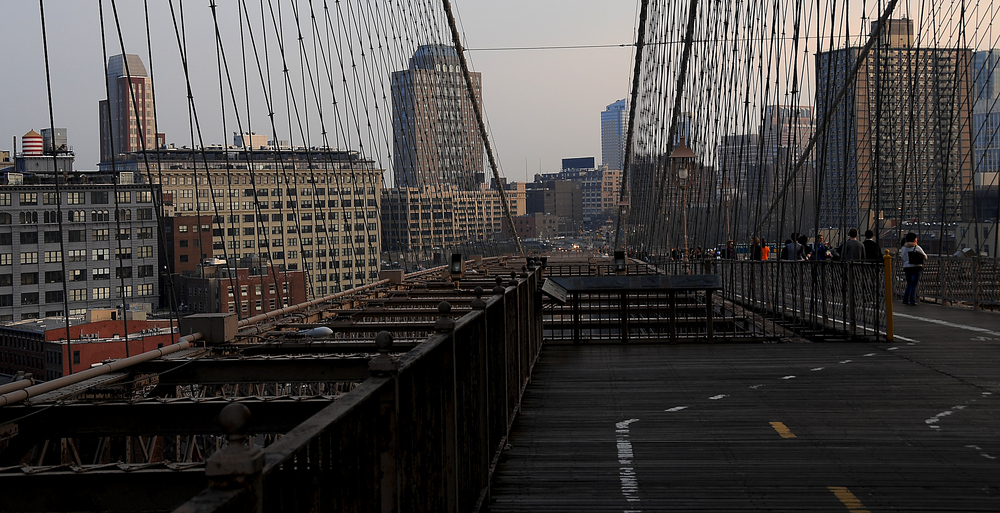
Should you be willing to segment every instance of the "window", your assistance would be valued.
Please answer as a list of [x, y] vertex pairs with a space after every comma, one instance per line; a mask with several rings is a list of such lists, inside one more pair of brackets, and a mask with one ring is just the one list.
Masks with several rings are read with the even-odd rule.
[[117, 236], [117, 240], [131, 240], [131, 228], [119, 228]]
[[87, 289], [74, 289], [69, 291], [70, 295], [70, 301], [84, 301], [87, 299], [86, 295]]
[[109, 200], [109, 193], [106, 191], [91, 191], [91, 204], [108, 204]]
[[91, 250], [91, 254], [92, 260], [97, 261], [109, 260], [110, 254], [110, 250], [107, 248], [103, 248], [99, 249], [95, 249]]
[[12, 245], [12, 234], [10, 233], [0, 233], [0, 245], [8, 246]]
[[153, 284], [140, 284], [137, 288], [137, 296], [150, 296], [154, 294], [153, 288]]
[[19, 224], [37, 224], [38, 220], [38, 212], [19, 212]]
[[37, 272], [33, 273], [21, 273], [20, 279], [21, 285], [33, 285], [38, 284], [38, 277], [39, 277]]
[[137, 239], [153, 239], [153, 231], [152, 227], [145, 227], [143, 228], [137, 228]]
[[138, 208], [137, 211], [137, 220], [153, 220], [153, 209], [149, 208]]
[[27, 293], [21, 293], [21, 305], [35, 305], [39, 304], [39, 292], [31, 292]]
[[152, 203], [152, 191], [136, 191], [136, 203]]
[[0, 286], [13, 286], [13, 274], [0, 274]]
[[62, 253], [59, 251], [44, 251], [44, 259], [45, 263], [55, 263], [62, 262]]
[[186, 239], [180, 239], [178, 243], [178, 247], [184, 248], [189, 247], [189, 241]]
[[67, 192], [67, 205], [80, 205], [84, 204], [85, 200], [85, 193], [81, 192]]
[[91, 299], [110, 299], [110, 287], [97, 287], [92, 289]]
[[38, 244], [38, 232], [20, 232], [20, 244]]
[[94, 229], [92, 232], [92, 241], [109, 241], [109, 229]]
[[12, 254], [10, 253], [0, 253], [0, 265], [12, 265]]
[[63, 275], [62, 271], [45, 271], [45, 283], [59, 283], [63, 282]]
[[116, 267], [116, 279], [121, 278], [131, 278], [134, 270], [130, 267]]
[[119, 286], [115, 286], [115, 297], [124, 297], [129, 298], [127, 297], [132, 297], [132, 285], [127, 285], [123, 287]]
[[57, 243], [61, 241], [61, 233], [58, 231], [44, 231], [44, 243]]
[[86, 222], [86, 211], [82, 210], [78, 210], [74, 211], [69, 211], [69, 222]]
[[137, 248], [138, 250], [138, 258], [149, 258], [153, 257], [153, 246], [141, 246]]
[[87, 271], [84, 269], [72, 269], [68, 270], [69, 276], [69, 281], [87, 281]]
[[141, 278], [154, 276], [154, 265], [140, 265], [137, 270], [138, 276]]
[[11, 206], [11, 194], [9, 193], [0, 193], [0, 206]]
[[68, 242], [85, 242], [85, 230], [68, 230]]
[[59, 203], [58, 199], [59, 197], [57, 193], [53, 192], [42, 192], [43, 205], [56, 205]]
[[20, 254], [20, 264], [38, 264], [37, 252], [26, 252]]
[[128, 247], [116, 249], [116, 258], [119, 260], [132, 259], [132, 248]]
[[126, 203], [131, 203], [132, 194], [131, 191], [117, 191], [117, 201], [119, 204]]
[[33, 192], [20, 192], [19, 195], [19, 202], [21, 206], [28, 205], [38, 205], [38, 194]]
[[53, 291], [45, 291], [45, 303], [58, 303], [63, 302], [64, 297], [62, 290], [57, 290]]

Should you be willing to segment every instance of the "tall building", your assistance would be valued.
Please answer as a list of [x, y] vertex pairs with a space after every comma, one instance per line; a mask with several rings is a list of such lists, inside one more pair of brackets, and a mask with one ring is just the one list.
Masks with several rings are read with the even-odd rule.
[[602, 163], [612, 170], [622, 170], [624, 165], [625, 149], [627, 134], [627, 115], [626, 100], [622, 99], [607, 106], [601, 114], [602, 154]]
[[114, 55], [108, 60], [107, 75], [108, 99], [99, 101], [101, 145], [101, 162], [108, 162], [120, 155], [135, 151], [157, 148], [159, 138], [155, 132], [155, 122], [151, 80], [148, 76], [141, 58], [136, 54]]
[[1000, 171], [1000, 73], [997, 69], [1000, 64], [1000, 49], [985, 50], [973, 53], [971, 74], [975, 84], [975, 92], [973, 116], [974, 130], [975, 167], [977, 173], [995, 173]]
[[961, 220], [963, 215], [960, 199], [963, 190], [971, 188], [973, 166], [971, 109], [970, 50], [958, 48], [925, 48], [914, 46], [912, 21], [908, 19], [890, 20], [885, 35], [862, 63], [854, 82], [849, 84], [848, 93], [837, 109], [828, 114], [835, 92], [841, 90], [862, 49], [853, 47], [818, 53], [817, 58], [817, 127], [824, 123], [823, 116], [831, 116], [826, 133], [818, 140], [817, 175], [821, 182], [820, 227], [869, 229], [879, 230], [896, 226], [903, 220], [949, 223]]
[[[477, 190], [484, 181], [484, 145], [479, 133], [473, 105], [469, 97], [458, 54], [453, 47], [442, 45], [424, 45], [419, 47], [410, 60], [408, 69], [392, 73], [393, 136], [393, 165], [394, 187], [403, 188], [450, 185], [466, 190]], [[477, 99], [481, 97], [481, 74], [473, 72], [471, 76]]]

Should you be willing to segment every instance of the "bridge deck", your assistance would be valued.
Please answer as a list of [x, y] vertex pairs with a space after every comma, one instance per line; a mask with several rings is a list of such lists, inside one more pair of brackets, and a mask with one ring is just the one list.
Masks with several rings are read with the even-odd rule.
[[914, 308], [895, 305], [896, 343], [551, 346], [544, 349], [493, 484], [490, 511], [1000, 511], [1000, 314], [929, 305]]

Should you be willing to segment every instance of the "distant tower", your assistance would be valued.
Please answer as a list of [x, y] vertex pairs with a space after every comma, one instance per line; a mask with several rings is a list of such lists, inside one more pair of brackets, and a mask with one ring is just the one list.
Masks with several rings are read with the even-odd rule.
[[627, 119], [626, 100], [622, 99], [608, 106], [601, 114], [602, 152], [602, 163], [612, 170], [622, 170], [624, 162], [626, 137], [627, 133]]
[[[476, 190], [484, 181], [484, 144], [480, 137], [472, 103], [469, 98], [457, 51], [452, 46], [438, 45], [424, 45], [419, 47], [410, 60], [408, 69], [392, 73], [393, 169], [395, 187], [422, 187], [440, 184], [450, 184], [465, 190]], [[481, 74], [473, 72], [471, 76], [477, 98], [481, 98]]]
[[111, 56], [108, 61], [107, 78], [109, 99], [99, 102], [101, 143], [101, 161], [108, 162], [114, 156], [144, 149], [154, 149], [157, 145], [151, 82], [140, 56], [133, 54]]

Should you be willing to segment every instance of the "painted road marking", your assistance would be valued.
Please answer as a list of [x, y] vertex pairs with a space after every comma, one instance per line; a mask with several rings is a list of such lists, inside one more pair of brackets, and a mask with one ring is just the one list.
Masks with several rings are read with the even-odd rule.
[[770, 424], [779, 434], [783, 438], [796, 438], [796, 435], [791, 432], [782, 422], [770, 422]]
[[727, 396], [724, 394], [720, 394], [708, 398], [711, 400], [717, 400], [725, 398]]
[[814, 372], [819, 371], [821, 371], [825, 369], [824, 367], [815, 367], [817, 368], [809, 369]]
[[793, 379], [797, 377], [794, 375], [788, 375], [781, 378], [779, 379], [786, 380]]
[[896, 313], [894, 311], [894, 317], [899, 317], [926, 322], [971, 331], [983, 333], [994, 336], [1000, 337], [1000, 332], [993, 331], [983, 328], [944, 321], [942, 320], [930, 319], [922, 317]]
[[[639, 501], [637, 476], [632, 466], [633, 456], [633, 449], [630, 441], [629, 428], [629, 424], [637, 421], [640, 419], [631, 419], [616, 423], [616, 433], [619, 465], [621, 465], [620, 470], [621, 491], [626, 500], [631, 506], [638, 505]], [[630, 508], [627, 511], [639, 513], [640, 510]]]
[[827, 488], [848, 508], [851, 513], [870, 513], [863, 505], [859, 499], [845, 487], [839, 487], [831, 486]]
[[675, 412], [683, 410], [689, 407], [686, 406], [678, 406], [663, 411], [668, 412]]

